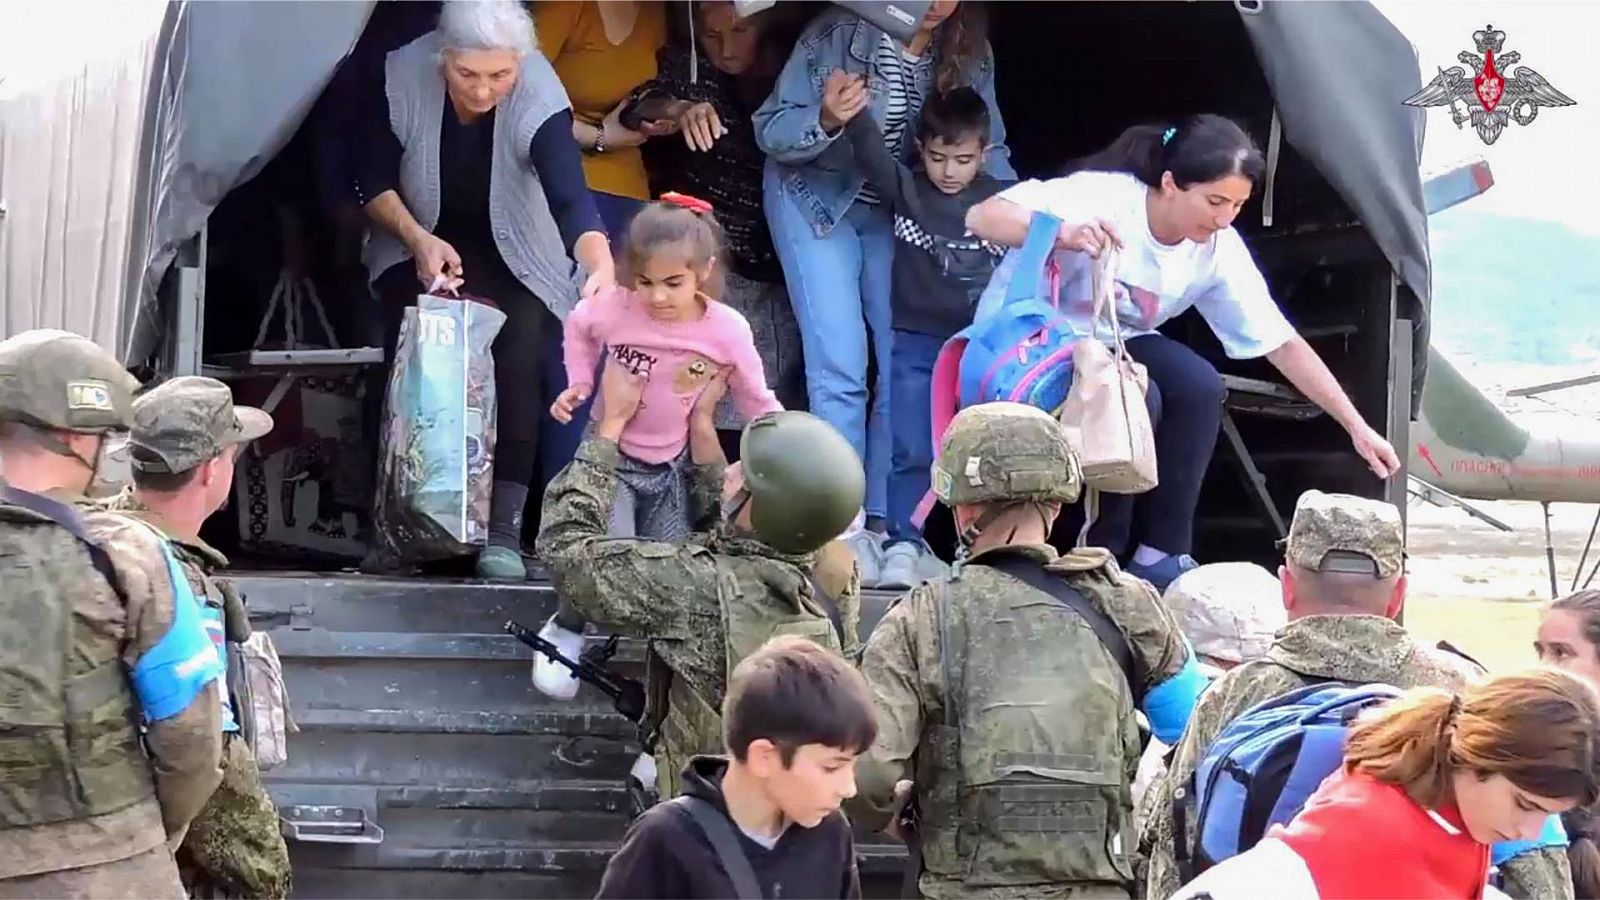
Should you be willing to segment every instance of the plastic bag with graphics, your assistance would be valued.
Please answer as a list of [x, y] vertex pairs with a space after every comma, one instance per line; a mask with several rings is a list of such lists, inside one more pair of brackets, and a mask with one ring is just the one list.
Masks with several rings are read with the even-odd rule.
[[387, 562], [411, 564], [472, 554], [486, 544], [492, 482], [497, 400], [491, 346], [505, 320], [505, 314], [485, 301], [420, 295], [415, 306], [406, 309], [386, 390], [376, 514], [379, 552]]

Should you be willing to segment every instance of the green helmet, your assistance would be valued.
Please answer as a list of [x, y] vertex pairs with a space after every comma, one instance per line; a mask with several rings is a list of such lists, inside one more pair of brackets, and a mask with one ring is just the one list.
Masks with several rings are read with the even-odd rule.
[[783, 411], [762, 416], [746, 425], [740, 443], [741, 465], [746, 488], [752, 498], [751, 522], [758, 539], [783, 553], [811, 553], [839, 536], [851, 523], [862, 506], [865, 493], [865, 477], [861, 461], [849, 443], [835, 429], [813, 414], [796, 411]]
[[1059, 421], [1036, 407], [1010, 402], [990, 402], [966, 408], [955, 416], [945, 433], [938, 458], [931, 469], [934, 493], [948, 506], [995, 503], [1050, 502], [1073, 503], [1080, 496], [1083, 478], [1077, 456], [1069, 445]]
[[54, 329], [39, 329], [25, 332], [0, 341], [0, 421], [19, 422], [37, 427], [93, 434], [127, 430], [131, 425], [132, 399], [140, 384], [112, 354], [81, 335]]

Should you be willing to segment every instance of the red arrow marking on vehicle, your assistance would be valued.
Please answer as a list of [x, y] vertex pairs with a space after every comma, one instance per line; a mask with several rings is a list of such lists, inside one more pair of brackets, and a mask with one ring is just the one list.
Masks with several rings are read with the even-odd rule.
[[1423, 444], [1419, 443], [1418, 448], [1419, 454], [1429, 467], [1433, 470], [1437, 477], [1444, 478], [1443, 474], [1439, 467], [1435, 462], [1429, 449]]

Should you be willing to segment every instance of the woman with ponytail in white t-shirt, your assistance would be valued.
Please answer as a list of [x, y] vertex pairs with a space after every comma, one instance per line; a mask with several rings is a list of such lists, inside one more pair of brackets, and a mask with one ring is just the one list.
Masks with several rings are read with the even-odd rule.
[[1261, 152], [1236, 122], [1206, 113], [1170, 126], [1134, 126], [1067, 177], [1023, 182], [970, 209], [966, 225], [980, 237], [1008, 246], [1021, 246], [1035, 210], [1064, 220], [1057, 246], [1074, 252], [1061, 255], [1061, 306], [1076, 330], [1087, 334], [1090, 322], [1092, 258], [1110, 244], [1119, 248], [1116, 310], [1129, 354], [1149, 369], [1156, 420], [1156, 448], [1160, 475], [1158, 487], [1138, 496], [1105, 495], [1089, 540], [1128, 560], [1127, 569], [1161, 589], [1197, 563], [1190, 557], [1195, 510], [1220, 426], [1224, 387], [1217, 369], [1190, 348], [1156, 332], [1161, 325], [1193, 306], [1200, 311], [1231, 359], [1266, 358], [1302, 393], [1339, 422], [1373, 472], [1384, 479], [1399, 471], [1400, 462], [1391, 444], [1363, 419], [1325, 364], [1281, 313], [1233, 222], [1265, 171]]

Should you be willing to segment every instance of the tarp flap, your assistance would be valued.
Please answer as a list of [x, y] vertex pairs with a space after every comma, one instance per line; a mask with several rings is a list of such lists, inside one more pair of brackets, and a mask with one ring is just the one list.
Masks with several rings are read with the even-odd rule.
[[254, 176], [293, 136], [342, 59], [354, 46], [371, 12], [373, 0], [233, 0], [229, 2], [184, 2], [183, 22], [174, 41], [169, 77], [181, 78], [176, 97], [178, 126], [162, 138], [176, 149], [166, 159], [154, 193], [157, 204], [142, 292], [145, 304], [153, 302], [156, 287], [180, 246], [197, 232], [228, 191]]
[[[1241, 11], [1242, 19], [1273, 93], [1286, 140], [1315, 166], [1358, 215], [1369, 234], [1422, 304], [1418, 325], [1422, 328], [1431, 296], [1431, 267], [1420, 171], [1424, 111], [1401, 104], [1422, 86], [1416, 51], [1401, 32], [1370, 3], [1264, 1], [1252, 12]], [[1415, 383], [1419, 387], [1426, 368], [1427, 341], [1416, 342]]]
[[[64, 11], [25, 4], [6, 15], [28, 18], [28, 29], [12, 31], [0, 46], [0, 208], [0, 337], [39, 327], [64, 328], [90, 337], [108, 347], [117, 344], [129, 233], [136, 227], [133, 194], [141, 136], [141, 108], [165, 4], [142, 2], [111, 7], [86, 5]], [[77, 29], [84, 16], [97, 16], [97, 41], [79, 40]], [[18, 44], [30, 36], [34, 43]]]

